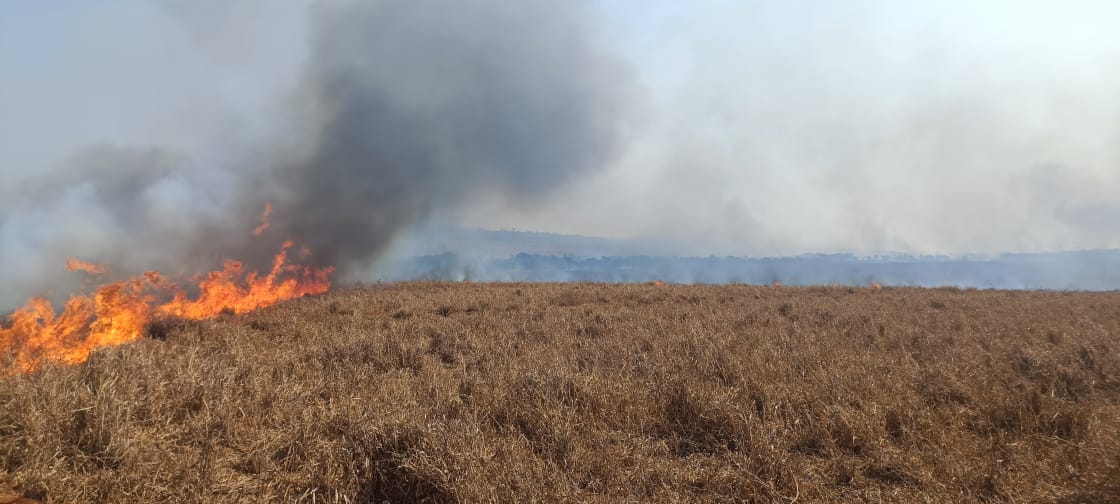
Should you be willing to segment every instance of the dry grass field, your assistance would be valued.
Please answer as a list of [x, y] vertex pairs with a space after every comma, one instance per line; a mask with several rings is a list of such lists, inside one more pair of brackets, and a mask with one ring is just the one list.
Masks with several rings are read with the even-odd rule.
[[0, 380], [0, 482], [44, 502], [915, 502], [1120, 502], [1120, 294], [965, 291], [952, 289], [782, 288], [747, 286], [413, 283], [369, 286], [289, 302], [253, 313], [198, 322], [164, 320], [149, 326], [150, 337], [131, 345], [100, 350], [85, 363]]

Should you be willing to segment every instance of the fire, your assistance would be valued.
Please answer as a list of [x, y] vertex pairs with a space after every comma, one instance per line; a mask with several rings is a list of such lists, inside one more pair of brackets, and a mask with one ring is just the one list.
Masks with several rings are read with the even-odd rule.
[[227, 259], [222, 270], [209, 273], [199, 284], [200, 294], [196, 300], [190, 300], [184, 291], [176, 290], [173, 300], [160, 307], [161, 313], [193, 319], [210, 318], [228, 309], [240, 314], [277, 303], [284, 300], [324, 292], [329, 288], [329, 276], [333, 268], [320, 269], [287, 264], [288, 251], [295, 245], [290, 241], [284, 243], [280, 251], [274, 258], [272, 268], [268, 274], [262, 277], [254, 272], [243, 274], [243, 263]]
[[780, 281], [776, 280], [774, 282], [773, 280], [772, 286], [775, 288], [780, 288], [782, 285]]
[[[274, 259], [270, 271], [263, 276], [255, 272], [245, 272], [242, 262], [227, 260], [221, 269], [202, 276], [197, 285], [198, 296], [192, 300], [185, 290], [154, 271], [126, 280], [102, 285], [91, 295], [76, 295], [66, 302], [59, 314], [45, 298], [34, 298], [11, 314], [6, 324], [0, 324], [0, 361], [9, 360], [11, 371], [33, 371], [46, 361], [77, 363], [85, 361], [94, 349], [106, 346], [124, 344], [141, 338], [148, 322], [159, 316], [178, 316], [191, 319], [205, 319], [230, 311], [239, 314], [305, 295], [326, 292], [330, 286], [329, 277], [334, 268], [318, 268], [289, 264], [289, 252], [294, 243], [286, 241]], [[82, 262], [71, 260], [67, 267], [89, 272]]]
[[882, 287], [880, 283], [873, 279], [871, 282], [871, 288], [874, 290], [880, 290]]
[[651, 281], [651, 285], [656, 286], [663, 286], [666, 284], [661, 280], [659, 279], [652, 282]]
[[105, 266], [88, 262], [73, 258], [67, 260], [66, 266], [69, 271], [80, 271], [96, 275], [103, 274], [105, 271]]
[[272, 212], [272, 207], [271, 202], [266, 202], [265, 207], [262, 214], [262, 223], [253, 230], [253, 236], [259, 236], [266, 230], [270, 227], [269, 218]]

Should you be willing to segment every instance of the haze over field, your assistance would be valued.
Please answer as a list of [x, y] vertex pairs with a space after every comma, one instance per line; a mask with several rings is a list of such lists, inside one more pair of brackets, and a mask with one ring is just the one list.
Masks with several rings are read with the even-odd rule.
[[[1120, 11], [1114, 2], [948, 1], [921, 6], [881, 0], [852, 1], [507, 1], [489, 0], [226, 2], [116, 0], [94, 4], [70, 0], [58, 2], [9, 2], [0, 7], [0, 253], [0, 310], [36, 294], [60, 295], [80, 287], [81, 278], [62, 267], [70, 256], [107, 265], [112, 275], [153, 269], [190, 275], [228, 256], [265, 264], [283, 239], [307, 244], [320, 264], [337, 266], [342, 280], [362, 279], [400, 236], [430, 225], [525, 229], [684, 244], [687, 254], [774, 255], [848, 250], [943, 254], [1120, 248], [1120, 35], [1112, 26]], [[265, 201], [275, 204], [270, 230], [253, 237]]]

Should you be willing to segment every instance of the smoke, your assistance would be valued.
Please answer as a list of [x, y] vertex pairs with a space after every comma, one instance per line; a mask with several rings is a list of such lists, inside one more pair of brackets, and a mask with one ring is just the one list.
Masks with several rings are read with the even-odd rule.
[[609, 163], [619, 137], [627, 86], [624, 70], [606, 54], [584, 3], [541, 0], [523, 2], [422, 0], [406, 2], [362, 2], [326, 5], [315, 11], [307, 71], [298, 97], [311, 144], [307, 153], [273, 173], [277, 211], [275, 224], [281, 233], [305, 240], [320, 258], [343, 269], [353, 269], [385, 248], [399, 230], [440, 210], [453, 208], [480, 193], [510, 195], [523, 205]]
[[[755, 256], [829, 252], [943, 254], [1055, 251], [1120, 247], [1120, 187], [1118, 33], [1109, 22], [1120, 14], [1116, 3], [1086, 0], [1076, 9], [1050, 2], [948, 0], [924, 6], [879, 0], [654, 1], [355, 0], [204, 2], [189, 0], [120, 0], [110, 6], [51, 8], [25, 1], [0, 10], [0, 278], [0, 308], [12, 307], [34, 293], [63, 297], [87, 278], [63, 268], [68, 257], [110, 265], [106, 278], [150, 269], [189, 275], [231, 256], [261, 268], [285, 239], [308, 244], [314, 263], [338, 266], [340, 280], [364, 279], [402, 236], [426, 225], [508, 228], [652, 240], [675, 254]], [[268, 228], [253, 236], [267, 202], [273, 204]], [[1037, 267], [1059, 273], [1058, 260]]]
[[57, 297], [76, 292], [87, 277], [68, 272], [64, 267], [68, 258], [91, 260], [108, 266], [108, 270], [118, 276], [138, 273], [137, 268], [161, 267], [170, 274], [195, 272], [214, 265], [203, 257], [191, 257], [182, 251], [200, 236], [203, 229], [227, 219], [222, 213], [234, 195], [220, 189], [232, 181], [229, 173], [195, 168], [184, 156], [161, 150], [95, 146], [76, 153], [48, 174], [25, 181], [0, 214], [0, 262], [6, 283], [0, 294], [0, 306], [13, 306], [33, 294]]
[[1120, 247], [1113, 219], [1120, 189], [1120, 133], [1119, 35], [1105, 20], [1120, 16], [1120, 3], [1088, 0], [1072, 6], [1050, 2], [949, 0], [920, 5], [882, 0], [749, 0], [644, 3], [640, 14], [618, 5], [618, 26], [640, 25], [620, 37], [651, 96], [647, 119], [618, 164], [594, 181], [529, 212], [511, 212], [499, 205], [475, 209], [474, 225], [622, 237], [651, 234], [691, 244], [696, 254], [779, 255], [849, 250], [944, 254], [1069, 250]]
[[[245, 118], [214, 110], [190, 91], [181, 92], [200, 107], [183, 116], [189, 126], [161, 136], [139, 132], [137, 148], [126, 141], [78, 150], [61, 167], [14, 181], [19, 187], [0, 209], [0, 264], [9, 283], [0, 295], [0, 306], [10, 306], [30, 294], [71, 290], [76, 279], [55, 274], [69, 257], [108, 263], [119, 275], [154, 268], [186, 273], [224, 257], [244, 258], [261, 267], [283, 240], [294, 239], [311, 248], [316, 263], [337, 266], [344, 278], [377, 257], [402, 229], [437, 213], [451, 212], [480, 195], [524, 206], [611, 162], [624, 129], [630, 82], [625, 64], [611, 55], [590, 4], [581, 2], [470, 0], [330, 1], [278, 15], [287, 20], [296, 12], [305, 17], [304, 47], [290, 55], [301, 62], [292, 74], [272, 70], [276, 83], [237, 77], [237, 68], [266, 49], [253, 35], [236, 36], [244, 23], [228, 23], [229, 16], [254, 18], [244, 5], [256, 5], [266, 17], [272, 2], [247, 3], [238, 8], [165, 0], [154, 13], [140, 8], [139, 17], [171, 19], [170, 44], [216, 73], [212, 91], [257, 117]], [[275, 209], [261, 237], [251, 234], [267, 201]], [[136, 89], [161, 78], [137, 73]], [[260, 88], [260, 97], [246, 98], [251, 82]]]

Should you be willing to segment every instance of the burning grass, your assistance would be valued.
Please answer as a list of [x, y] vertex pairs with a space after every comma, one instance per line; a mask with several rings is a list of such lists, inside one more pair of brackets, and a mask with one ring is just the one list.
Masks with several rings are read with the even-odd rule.
[[[56, 313], [50, 301], [44, 298], [35, 298], [9, 316], [0, 327], [0, 347], [7, 355], [0, 355], [0, 374], [33, 371], [46, 362], [78, 363], [84, 361], [95, 349], [135, 341], [154, 327], [159, 328], [161, 319], [172, 317], [200, 320], [224, 314], [244, 313], [286, 300], [324, 292], [330, 288], [329, 277], [334, 268], [317, 268], [291, 264], [287, 256], [294, 243], [289, 241], [283, 244], [268, 273], [247, 272], [240, 261], [226, 260], [222, 269], [201, 276], [197, 282], [198, 296], [190, 297], [187, 292], [157, 272], [149, 272], [127, 280], [105, 283], [89, 296], [77, 295], [67, 301], [61, 313]], [[69, 269], [100, 275], [106, 271], [103, 266], [72, 259], [66, 264]]]
[[1120, 495], [1120, 294], [726, 286], [458, 284], [420, 283], [343, 290], [209, 321], [167, 316], [147, 323], [148, 339], [96, 351], [82, 365], [52, 366], [0, 381], [0, 482], [51, 502], [283, 501], [326, 502], [632, 501], [883, 502], [1117, 502]]

